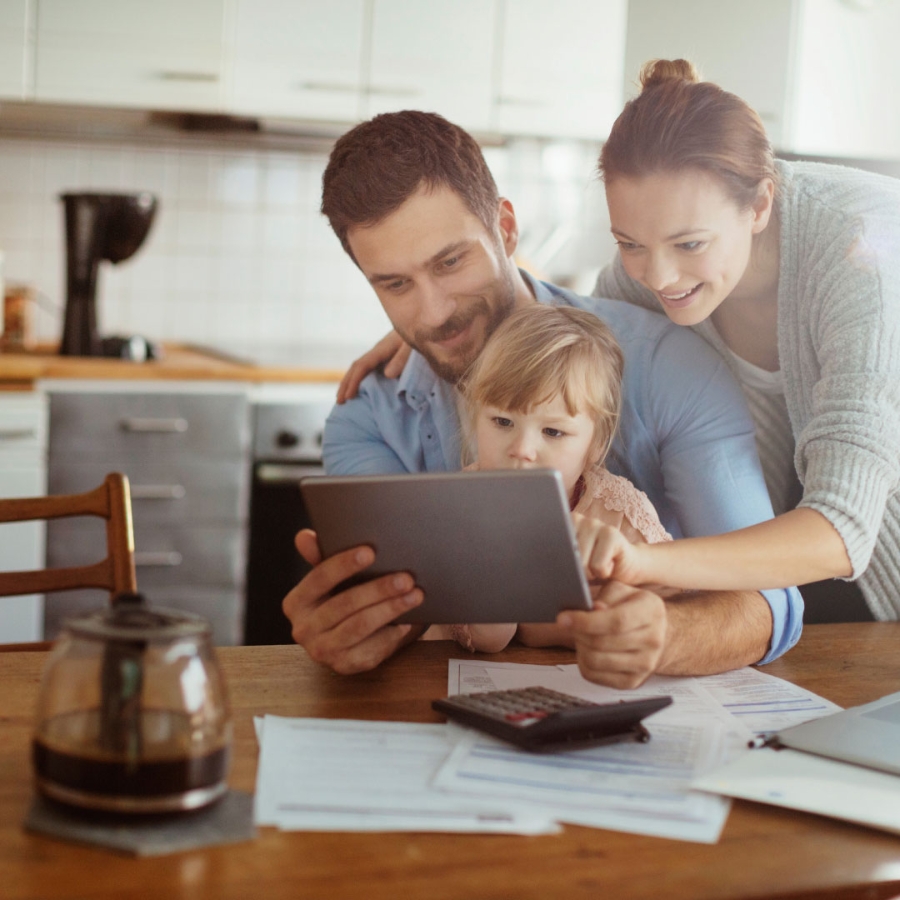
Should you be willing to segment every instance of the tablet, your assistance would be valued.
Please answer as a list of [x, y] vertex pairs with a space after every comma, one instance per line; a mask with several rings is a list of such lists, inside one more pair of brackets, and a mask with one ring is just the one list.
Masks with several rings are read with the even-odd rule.
[[552, 622], [562, 609], [591, 609], [591, 598], [580, 559], [562, 479], [556, 470], [503, 470], [375, 476], [313, 477], [300, 481], [304, 500], [324, 557], [365, 543], [375, 549], [375, 563], [355, 580], [360, 581], [395, 571], [409, 571], [425, 594], [423, 603], [396, 621], [434, 624]]

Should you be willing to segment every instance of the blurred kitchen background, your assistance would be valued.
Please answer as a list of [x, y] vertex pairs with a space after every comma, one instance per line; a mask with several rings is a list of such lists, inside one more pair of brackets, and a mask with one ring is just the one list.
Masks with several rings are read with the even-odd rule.
[[593, 170], [600, 144], [634, 84], [641, 62], [656, 56], [687, 56], [705, 76], [738, 93], [758, 109], [780, 153], [847, 159], [893, 173], [900, 153], [900, 54], [900, 0], [477, 0], [153, 0], [0, 0], [0, 249], [6, 283], [24, 283], [35, 289], [34, 333], [39, 342], [59, 340], [65, 291], [62, 191], [151, 191], [159, 197], [160, 209], [147, 241], [131, 262], [105, 270], [99, 300], [103, 331], [256, 352], [275, 346], [329, 347], [340, 366], [387, 328], [387, 320], [318, 211], [321, 176], [331, 142], [352, 124], [380, 111], [410, 107], [438, 110], [480, 137], [502, 193], [513, 200], [522, 226], [521, 261], [547, 277], [588, 292], [595, 272], [613, 253], [603, 195]]

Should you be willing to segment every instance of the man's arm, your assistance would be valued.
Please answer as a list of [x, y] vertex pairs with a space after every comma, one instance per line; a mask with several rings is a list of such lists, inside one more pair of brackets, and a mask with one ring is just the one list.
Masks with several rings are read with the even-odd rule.
[[[323, 561], [313, 531], [303, 530], [295, 538], [297, 550], [314, 567], [283, 600], [283, 611], [291, 623], [293, 639], [305, 648], [312, 658], [339, 673], [348, 674], [373, 669], [403, 646], [420, 636], [425, 627], [393, 624], [395, 619], [410, 608], [422, 602], [423, 595], [407, 572], [389, 574], [338, 593], [331, 593], [347, 578], [364, 572], [374, 561], [374, 551], [369, 547], [353, 548]], [[390, 407], [391, 392], [374, 390], [364, 387], [361, 396], [333, 410], [326, 425], [323, 448], [326, 472], [339, 475], [403, 473], [411, 470], [411, 459], [403, 459], [379, 427], [379, 422], [395, 423], [401, 420], [397, 410]]]
[[665, 600], [656, 593], [611, 581], [595, 593], [595, 609], [591, 611], [567, 611], [560, 614], [555, 625], [520, 625], [516, 636], [527, 646], [565, 646], [574, 648], [581, 673], [588, 680], [622, 689], [638, 687], [651, 675], [699, 675], [714, 674], [758, 662], [767, 652], [772, 631], [772, 614], [768, 603], [759, 593], [719, 592], [680, 594]]
[[[391, 447], [379, 425], [377, 404], [385, 400], [365, 391], [365, 384], [362, 394], [352, 400], [334, 407], [326, 422], [323, 438], [323, 459], [327, 474], [334, 475], [397, 474], [412, 471], [395, 449]], [[382, 409], [382, 416], [398, 416], [396, 410]]]

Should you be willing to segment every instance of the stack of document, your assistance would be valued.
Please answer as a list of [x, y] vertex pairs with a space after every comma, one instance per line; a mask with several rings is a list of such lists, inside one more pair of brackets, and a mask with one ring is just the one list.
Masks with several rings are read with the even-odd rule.
[[746, 750], [748, 738], [837, 710], [835, 705], [793, 685], [751, 669], [704, 678], [652, 678], [638, 690], [623, 692], [586, 682], [574, 666], [491, 664], [451, 659], [448, 681], [448, 694], [540, 685], [598, 702], [667, 694], [676, 702], [643, 722], [652, 735], [649, 743], [624, 743], [550, 754], [532, 754], [478, 732], [455, 725], [266, 717], [256, 720], [260, 751], [255, 802], [255, 822], [291, 830], [493, 832], [535, 834], [556, 832], [563, 822], [714, 844], [726, 820], [730, 800], [691, 788], [695, 780]]
[[703, 790], [825, 815], [900, 833], [900, 691], [839, 713], [778, 731], [770, 745], [740, 756], [698, 779], [694, 786]]

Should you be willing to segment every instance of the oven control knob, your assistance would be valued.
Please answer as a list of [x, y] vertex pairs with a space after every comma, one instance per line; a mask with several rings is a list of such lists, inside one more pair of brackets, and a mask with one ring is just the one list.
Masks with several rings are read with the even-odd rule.
[[282, 449], [290, 449], [296, 447], [300, 442], [300, 436], [294, 432], [286, 430], [282, 430], [276, 435], [275, 440], [276, 445]]
[[315, 442], [317, 446], [321, 448], [323, 445], [323, 438], [324, 436], [322, 431], [316, 433]]

